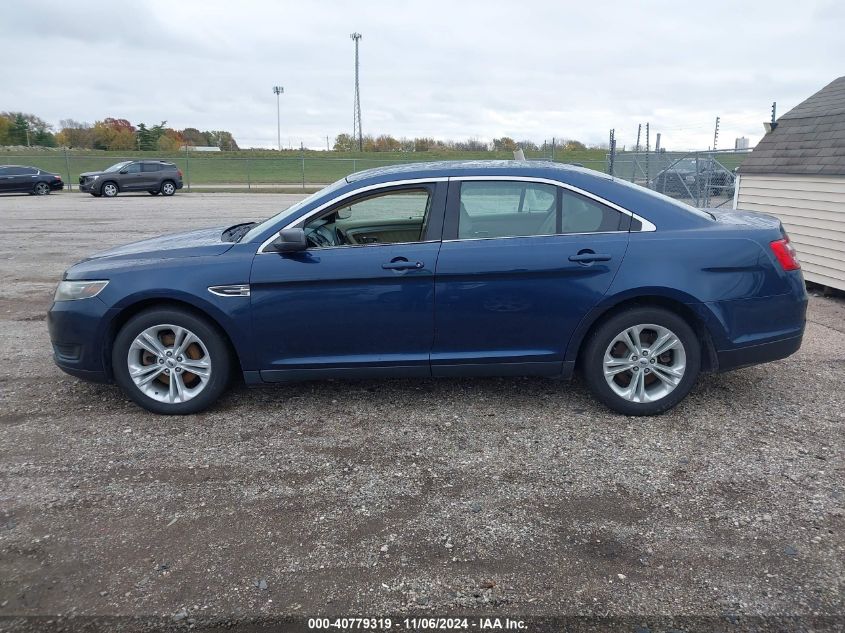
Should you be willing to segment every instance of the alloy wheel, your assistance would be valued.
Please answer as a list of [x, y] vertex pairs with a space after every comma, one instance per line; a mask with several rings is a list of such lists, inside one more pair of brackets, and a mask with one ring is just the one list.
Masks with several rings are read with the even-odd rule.
[[612, 339], [605, 352], [603, 360], [603, 368], [605, 380], [615, 394], [629, 401], [637, 403], [647, 403], [662, 399], [674, 390], [680, 383], [684, 376], [686, 368], [686, 351], [679, 337], [666, 327], [653, 324], [641, 324], [626, 328]]
[[113, 197], [117, 195], [117, 186], [111, 183], [107, 183], [107, 184], [103, 186], [103, 190], [102, 193], [107, 197]]
[[169, 182], [162, 184], [162, 191], [164, 195], [168, 196], [172, 195], [175, 191], [175, 188], [173, 184]]
[[38, 195], [46, 195], [50, 193], [50, 189], [47, 183], [40, 182], [36, 184], [35, 189], [35, 193]]
[[130, 346], [127, 359], [129, 375], [137, 388], [147, 396], [159, 402], [171, 404], [187, 402], [201, 393], [208, 384], [211, 377], [212, 367], [210, 354], [204, 342], [195, 334], [186, 328], [169, 324], [151, 326], [137, 335]]

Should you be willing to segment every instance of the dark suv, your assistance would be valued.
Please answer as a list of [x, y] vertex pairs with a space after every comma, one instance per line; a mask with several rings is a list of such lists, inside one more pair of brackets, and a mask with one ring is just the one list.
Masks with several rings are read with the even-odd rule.
[[183, 188], [182, 173], [173, 163], [155, 160], [141, 160], [139, 161], [124, 161], [111, 166], [104, 171], [81, 173], [79, 179], [79, 189], [96, 197], [104, 196], [111, 197], [117, 196], [119, 192], [142, 191], [147, 191], [152, 195], [172, 196], [176, 190]]

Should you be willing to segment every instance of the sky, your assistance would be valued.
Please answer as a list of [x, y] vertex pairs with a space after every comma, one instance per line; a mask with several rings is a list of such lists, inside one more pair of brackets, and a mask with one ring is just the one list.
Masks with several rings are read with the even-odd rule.
[[747, 136], [753, 145], [761, 137], [774, 100], [780, 115], [845, 72], [845, 3], [837, 0], [667, 2], [646, 0], [638, 2], [498, 1], [381, 0], [337, 1], [182, 0], [118, 2], [28, 0], [3, 4], [0, 32], [0, 110], [32, 112], [57, 127], [61, 118], [92, 122], [109, 116], [153, 124], [166, 120], [169, 127], [229, 130], [241, 147], [276, 147], [277, 131], [275, 84], [285, 87], [280, 99], [282, 146], [320, 148], [353, 125], [354, 46], [349, 34], [360, 31], [362, 121], [364, 134], [485, 140], [503, 136], [536, 141], [569, 138], [605, 144], [613, 127], [619, 146], [635, 144], [638, 123], [650, 123], [651, 143], [658, 131], [666, 149], [706, 149], [712, 146], [715, 118], [721, 119], [718, 148], [732, 148], [736, 137]]

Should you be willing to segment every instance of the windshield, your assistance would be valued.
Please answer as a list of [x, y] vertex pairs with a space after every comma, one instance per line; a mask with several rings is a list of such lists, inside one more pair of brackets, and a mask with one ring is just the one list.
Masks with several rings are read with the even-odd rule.
[[124, 161], [111, 166], [104, 170], [105, 173], [116, 172], [128, 165], [133, 161]]
[[304, 199], [281, 212], [256, 225], [249, 230], [239, 241], [245, 243], [249, 242], [275, 224], [281, 221], [286, 217], [291, 216], [304, 207], [348, 184], [345, 177], [328, 186], [310, 195]]

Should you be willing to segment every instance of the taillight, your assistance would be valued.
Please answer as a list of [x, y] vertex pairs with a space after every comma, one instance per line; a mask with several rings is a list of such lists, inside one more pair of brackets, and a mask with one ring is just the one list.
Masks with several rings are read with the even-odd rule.
[[789, 237], [785, 237], [782, 239], [770, 242], [770, 246], [777, 260], [785, 271], [790, 271], [797, 270], [801, 268], [800, 262], [798, 261], [796, 251], [790, 242]]
[[183, 173], [182, 173], [181, 169], [177, 169], [177, 173], [179, 178], [181, 178], [183, 177]]

